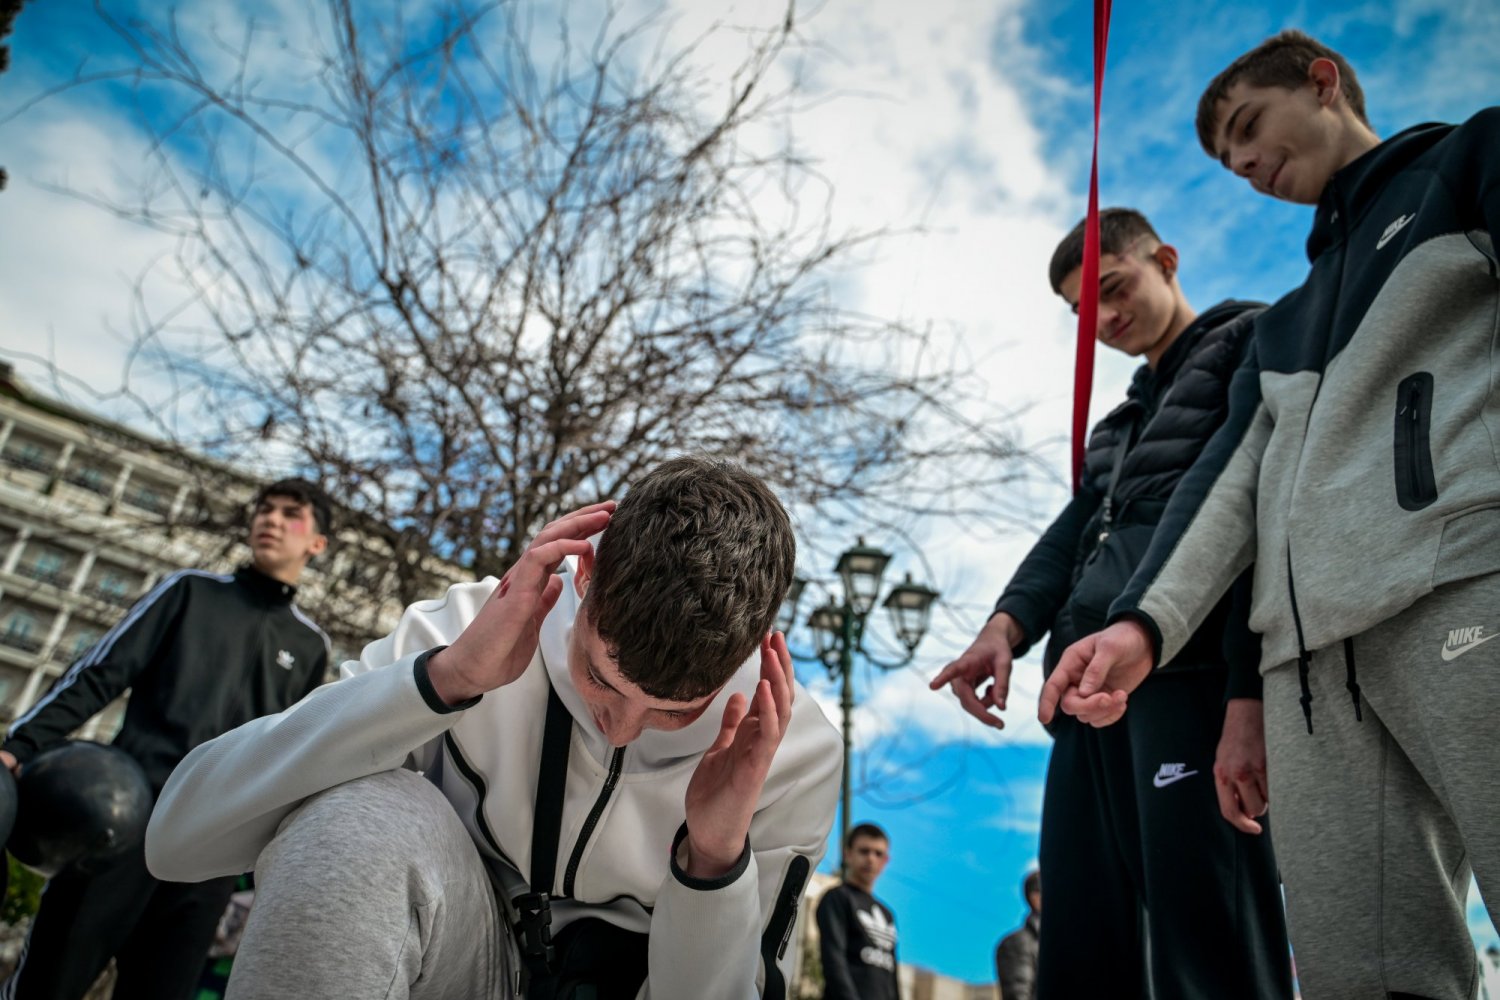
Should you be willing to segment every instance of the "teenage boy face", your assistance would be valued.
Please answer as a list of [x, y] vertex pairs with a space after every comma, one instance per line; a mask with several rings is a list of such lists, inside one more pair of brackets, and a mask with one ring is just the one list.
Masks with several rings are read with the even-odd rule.
[[1254, 87], [1242, 82], [1235, 84], [1218, 104], [1217, 157], [1224, 166], [1247, 180], [1255, 191], [1297, 204], [1316, 204], [1330, 179], [1346, 160], [1342, 141], [1344, 121], [1330, 108], [1339, 88], [1336, 75], [1331, 82], [1312, 80], [1295, 90], [1277, 86]]
[[[1165, 351], [1177, 304], [1167, 272], [1175, 270], [1176, 253], [1171, 247], [1160, 245], [1145, 254], [1133, 247], [1120, 254], [1102, 254], [1100, 261], [1098, 316], [1095, 334], [1099, 343], [1134, 357], [1146, 356], [1153, 365]], [[1060, 284], [1061, 295], [1076, 314], [1081, 291], [1082, 267], [1069, 273]]]
[[[717, 693], [689, 702], [675, 702], [651, 697], [624, 677], [605, 643], [589, 620], [588, 612], [582, 606], [573, 624], [569, 641], [568, 666], [574, 687], [589, 709], [595, 725], [612, 746], [619, 747], [634, 741], [647, 729], [670, 731], [684, 728], [698, 719], [712, 702]], [[592, 568], [592, 557], [580, 557], [574, 580], [580, 599], [586, 596]]]
[[253, 561], [261, 570], [274, 575], [279, 571], [300, 570], [309, 559], [325, 550], [328, 541], [320, 531], [311, 507], [291, 497], [271, 495], [261, 500], [252, 515], [249, 538]]
[[885, 839], [869, 836], [858, 836], [844, 851], [844, 859], [849, 881], [867, 888], [872, 887], [883, 872], [889, 860], [889, 846]]

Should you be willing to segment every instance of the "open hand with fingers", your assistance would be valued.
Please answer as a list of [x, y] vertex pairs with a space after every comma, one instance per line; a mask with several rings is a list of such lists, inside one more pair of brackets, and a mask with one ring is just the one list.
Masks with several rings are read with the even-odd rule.
[[702, 758], [689, 783], [685, 797], [688, 855], [685, 871], [695, 878], [714, 878], [730, 870], [740, 858], [772, 759], [790, 724], [794, 694], [794, 671], [783, 633], [773, 632], [761, 642], [761, 677], [750, 700], [742, 693], [733, 694], [726, 704], [718, 737]]
[[1150, 673], [1153, 665], [1154, 649], [1151, 638], [1141, 624], [1125, 619], [1078, 641], [1067, 648], [1042, 689], [1037, 716], [1045, 724], [1050, 724], [1058, 709], [1096, 728], [1112, 724], [1124, 716], [1128, 696]]
[[452, 644], [428, 660], [428, 675], [436, 693], [451, 706], [510, 683], [523, 674], [535, 653], [541, 624], [557, 601], [564, 581], [555, 573], [565, 557], [583, 555], [590, 547], [589, 538], [605, 529], [617, 504], [611, 500], [578, 509], [546, 525], [503, 578], [490, 599]]
[[1020, 626], [1010, 614], [1001, 612], [992, 617], [968, 648], [956, 659], [948, 664], [928, 685], [934, 692], [948, 685], [966, 712], [986, 725], [1002, 730], [1006, 722], [997, 714], [1005, 710], [1013, 662], [1012, 649], [1024, 639]]

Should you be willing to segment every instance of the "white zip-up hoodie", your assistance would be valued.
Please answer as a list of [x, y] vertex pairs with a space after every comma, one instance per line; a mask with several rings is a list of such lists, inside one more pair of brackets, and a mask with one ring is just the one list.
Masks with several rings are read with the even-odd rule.
[[[523, 875], [530, 871], [532, 826], [549, 680], [574, 719], [552, 907], [554, 934], [579, 916], [597, 916], [630, 930], [649, 932], [649, 977], [640, 997], [652, 1000], [729, 1000], [784, 997], [792, 959], [788, 944], [804, 882], [823, 856], [836, 809], [841, 763], [841, 739], [804, 688], [795, 685], [792, 718], [764, 786], [740, 865], [718, 880], [693, 880], [678, 867], [671, 848], [684, 820], [684, 793], [702, 755], [716, 738], [726, 701], [735, 691], [752, 694], [761, 674], [759, 651], [743, 665], [700, 718], [677, 732], [647, 730], [626, 748], [610, 748], [571, 682], [567, 664], [568, 637], [580, 603], [568, 572], [562, 594], [542, 626], [538, 653], [522, 676], [463, 711], [439, 713], [423, 699], [413, 669], [420, 654], [455, 640], [499, 584], [492, 578], [451, 588], [443, 599], [412, 604], [392, 634], [366, 646], [359, 660], [344, 663], [341, 677], [282, 713], [259, 718], [196, 748], [176, 769], [157, 803], [146, 837], [149, 870], [164, 880], [194, 881], [249, 871], [286, 816], [312, 795], [352, 779], [400, 767], [420, 770], [439, 785], [485, 857], [505, 861]], [[595, 825], [584, 838], [587, 817], [602, 798], [612, 763], [620, 772]]]

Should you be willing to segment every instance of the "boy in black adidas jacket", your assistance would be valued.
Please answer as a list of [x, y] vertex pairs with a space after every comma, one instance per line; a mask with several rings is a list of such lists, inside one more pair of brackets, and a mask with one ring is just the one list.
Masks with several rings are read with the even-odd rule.
[[[1244, 627], [1244, 608], [1225, 600], [1175, 659], [1170, 673], [1153, 681], [1129, 727], [1099, 732], [1068, 718], [1056, 725], [1044, 796], [1040, 851], [1041, 880], [1048, 886], [1047, 923], [1088, 938], [1091, 958], [1081, 963], [1063, 934], [1041, 934], [1036, 996], [1042, 1000], [1084, 997], [1279, 998], [1291, 995], [1285, 932], [1271, 846], [1255, 817], [1264, 812], [1259, 685], [1253, 670], [1229, 671], [1226, 646], [1242, 666], [1255, 643]], [[1227, 413], [1228, 384], [1244, 353], [1258, 305], [1230, 300], [1197, 315], [1176, 280], [1178, 257], [1138, 212], [1110, 208], [1102, 213], [1098, 338], [1106, 346], [1143, 359], [1125, 401], [1099, 422], [1090, 438], [1081, 488], [1016, 571], [979, 638], [931, 683], [950, 686], [972, 716], [999, 728], [1013, 659], [1049, 632], [1045, 669], [1072, 640], [1099, 627], [1147, 547], [1168, 499]], [[1051, 265], [1052, 288], [1072, 306], [1080, 299], [1083, 223], [1058, 246]], [[1216, 753], [1225, 780], [1215, 781]]]
[[1258, 318], [1251, 360], [1235, 377], [1229, 420], [1177, 491], [1147, 558], [1111, 612], [1111, 626], [1070, 648], [1044, 690], [1040, 715], [1049, 719], [1056, 706], [1098, 726], [1118, 718], [1155, 661], [1168, 662], [1243, 566], [1256, 561], [1251, 626], [1262, 634], [1268, 772], [1278, 811], [1278, 850], [1301, 983], [1310, 997], [1471, 997], [1478, 971], [1464, 916], [1471, 865], [1493, 921], [1500, 924], [1500, 797], [1497, 793], [1500, 647], [1487, 642], [1500, 626], [1500, 354], [1496, 353], [1500, 294], [1500, 109], [1483, 110], [1461, 126], [1420, 125], [1381, 142], [1369, 127], [1355, 74], [1342, 57], [1301, 33], [1284, 32], [1237, 60], [1212, 82], [1199, 104], [1199, 136], [1206, 150], [1264, 194], [1318, 207], [1307, 246], [1312, 265], [1307, 281]]
[[[250, 524], [251, 563], [228, 576], [190, 569], [170, 574], [145, 596], [55, 683], [49, 692], [11, 726], [0, 755], [2, 765], [20, 771], [35, 754], [55, 745], [128, 688], [132, 694], [115, 745], [135, 757], [158, 794], [178, 762], [196, 746], [252, 718], [283, 710], [323, 682], [329, 665], [328, 637], [295, 606], [295, 585], [308, 561], [326, 548], [329, 504], [319, 488], [302, 480], [283, 480], [261, 489]], [[108, 869], [90, 876], [65, 871], [49, 881], [16, 970], [0, 991], [5, 1000], [72, 1000], [84, 994], [112, 956], [118, 961], [114, 997], [175, 1000], [192, 996], [213, 934], [233, 887], [233, 877], [194, 885], [156, 881], [146, 870], [143, 850], [139, 847]]]

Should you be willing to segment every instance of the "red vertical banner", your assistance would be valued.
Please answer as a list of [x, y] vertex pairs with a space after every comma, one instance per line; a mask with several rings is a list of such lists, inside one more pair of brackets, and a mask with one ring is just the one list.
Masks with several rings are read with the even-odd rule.
[[1098, 306], [1099, 235], [1098, 206], [1098, 155], [1101, 108], [1109, 26], [1112, 0], [1094, 0], [1094, 50], [1093, 73], [1094, 93], [1093, 148], [1078, 308], [1077, 348], [1075, 366], [1072, 442], [1072, 480], [1075, 494], [1080, 486], [1088, 430], [1089, 406], [1092, 388]]

